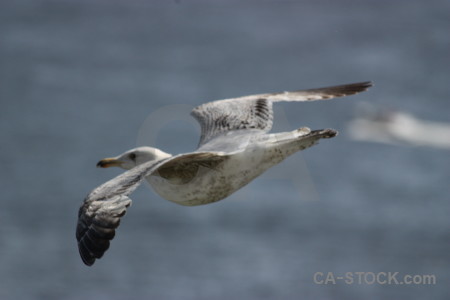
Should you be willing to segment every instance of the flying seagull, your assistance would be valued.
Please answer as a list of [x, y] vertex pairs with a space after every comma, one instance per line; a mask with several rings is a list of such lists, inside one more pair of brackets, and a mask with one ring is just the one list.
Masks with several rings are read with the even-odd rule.
[[352, 139], [360, 141], [364, 141], [384, 143], [393, 145], [416, 146], [420, 146], [431, 147], [450, 150], [450, 124], [448, 123], [421, 119], [407, 112], [397, 110], [393, 109], [372, 107], [367, 103], [357, 111], [358, 115], [348, 124], [348, 131]]
[[321, 138], [331, 138], [337, 135], [337, 131], [331, 129], [311, 130], [305, 127], [288, 132], [269, 133], [273, 123], [273, 113], [272, 106], [274, 102], [289, 101], [311, 101], [328, 99], [350, 95], [365, 91], [372, 86], [371, 81], [351, 84], [281, 93], [261, 94], [209, 102], [193, 109], [191, 115], [200, 123], [201, 129], [200, 141], [196, 151], [173, 156], [158, 149], [150, 147], [141, 147], [130, 150], [116, 157], [103, 159], [98, 164], [99, 168], [115, 166], [129, 170], [94, 189], [85, 199], [79, 210], [76, 234], [80, 256], [85, 264], [89, 266], [93, 265], [96, 259], [100, 259], [108, 248], [122, 217], [132, 202], [128, 195], [134, 191], [145, 178], [161, 197], [181, 205], [192, 206], [215, 202], [223, 199], [244, 186], [268, 169], [294, 153], [316, 145]]

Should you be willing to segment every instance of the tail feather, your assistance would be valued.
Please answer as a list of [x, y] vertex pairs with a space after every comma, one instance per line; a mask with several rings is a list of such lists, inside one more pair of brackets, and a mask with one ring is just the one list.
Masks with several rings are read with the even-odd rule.
[[301, 151], [318, 144], [319, 140], [322, 139], [326, 139], [335, 137], [338, 133], [336, 130], [332, 129], [323, 129], [319, 130], [314, 130], [307, 134], [300, 137], [295, 141], [294, 142], [296, 150], [293, 153], [297, 151]]

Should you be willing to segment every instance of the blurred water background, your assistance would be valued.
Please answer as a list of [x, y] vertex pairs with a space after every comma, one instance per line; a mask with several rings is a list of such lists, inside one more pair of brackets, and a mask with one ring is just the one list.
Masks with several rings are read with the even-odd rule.
[[[0, 299], [448, 299], [450, 255], [450, 151], [428, 147], [411, 147], [352, 141], [345, 130], [357, 103], [368, 102], [377, 106], [400, 109], [427, 120], [449, 122], [450, 34], [450, 1], [414, 0], [224, 1], [17, 0], [0, 2], [0, 163], [1, 204], [0, 217]], [[118, 154], [137, 145], [149, 144], [173, 153], [192, 151], [197, 146], [199, 128], [188, 115], [190, 108], [207, 101], [250, 94], [326, 86], [368, 80], [376, 82], [370, 92], [332, 102], [277, 104], [274, 131], [303, 127], [340, 129], [340, 136], [294, 156], [224, 201], [200, 207], [182, 207], [163, 200], [145, 185], [132, 195], [133, 202], [108, 253], [91, 268], [84, 266], [79, 257], [74, 234], [78, 208], [85, 195], [96, 186], [122, 172], [118, 169], [96, 169], [97, 160]], [[332, 272], [337, 276], [356, 271], [436, 275], [436, 285], [329, 284], [314, 284], [313, 277], [316, 272]]]

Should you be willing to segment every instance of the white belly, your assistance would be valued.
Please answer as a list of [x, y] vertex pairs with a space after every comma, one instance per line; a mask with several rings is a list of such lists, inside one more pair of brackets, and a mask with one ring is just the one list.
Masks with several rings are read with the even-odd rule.
[[301, 128], [292, 132], [273, 134], [269, 135], [263, 142], [248, 147], [245, 151], [230, 155], [228, 159], [213, 168], [200, 167], [195, 175], [190, 180], [182, 182], [184, 180], [168, 180], [158, 176], [152, 175], [146, 178], [147, 180], [158, 194], [162, 197], [168, 200], [182, 205], [191, 206], [200, 205], [215, 202], [223, 199], [250, 182], [269, 168], [279, 163], [287, 157], [296, 152], [314, 145], [319, 137], [309, 140], [304, 140], [298, 138], [310, 132], [306, 129]]
[[175, 183], [161, 177], [153, 175], [147, 177], [147, 180], [158, 194], [162, 197], [168, 200], [182, 205], [191, 206], [200, 205], [215, 202], [223, 199], [247, 184], [266, 170], [284, 159], [284, 155], [279, 151], [257, 148], [248, 151], [232, 155], [230, 158], [214, 169], [204, 167], [200, 167], [196, 175], [190, 181], [183, 183]]

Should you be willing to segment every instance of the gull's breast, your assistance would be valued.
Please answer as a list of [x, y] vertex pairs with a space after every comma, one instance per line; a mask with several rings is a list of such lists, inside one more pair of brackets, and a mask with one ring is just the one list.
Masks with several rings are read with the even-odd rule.
[[215, 165], [200, 165], [184, 166], [176, 172], [168, 170], [147, 177], [147, 180], [158, 194], [165, 199], [182, 205], [191, 206], [206, 204], [222, 200], [234, 192], [247, 184], [270, 167], [282, 160], [282, 157], [274, 158], [273, 156], [279, 153], [274, 151], [270, 156], [264, 149], [256, 148], [250, 151], [234, 154], [229, 157], [225, 160]]

